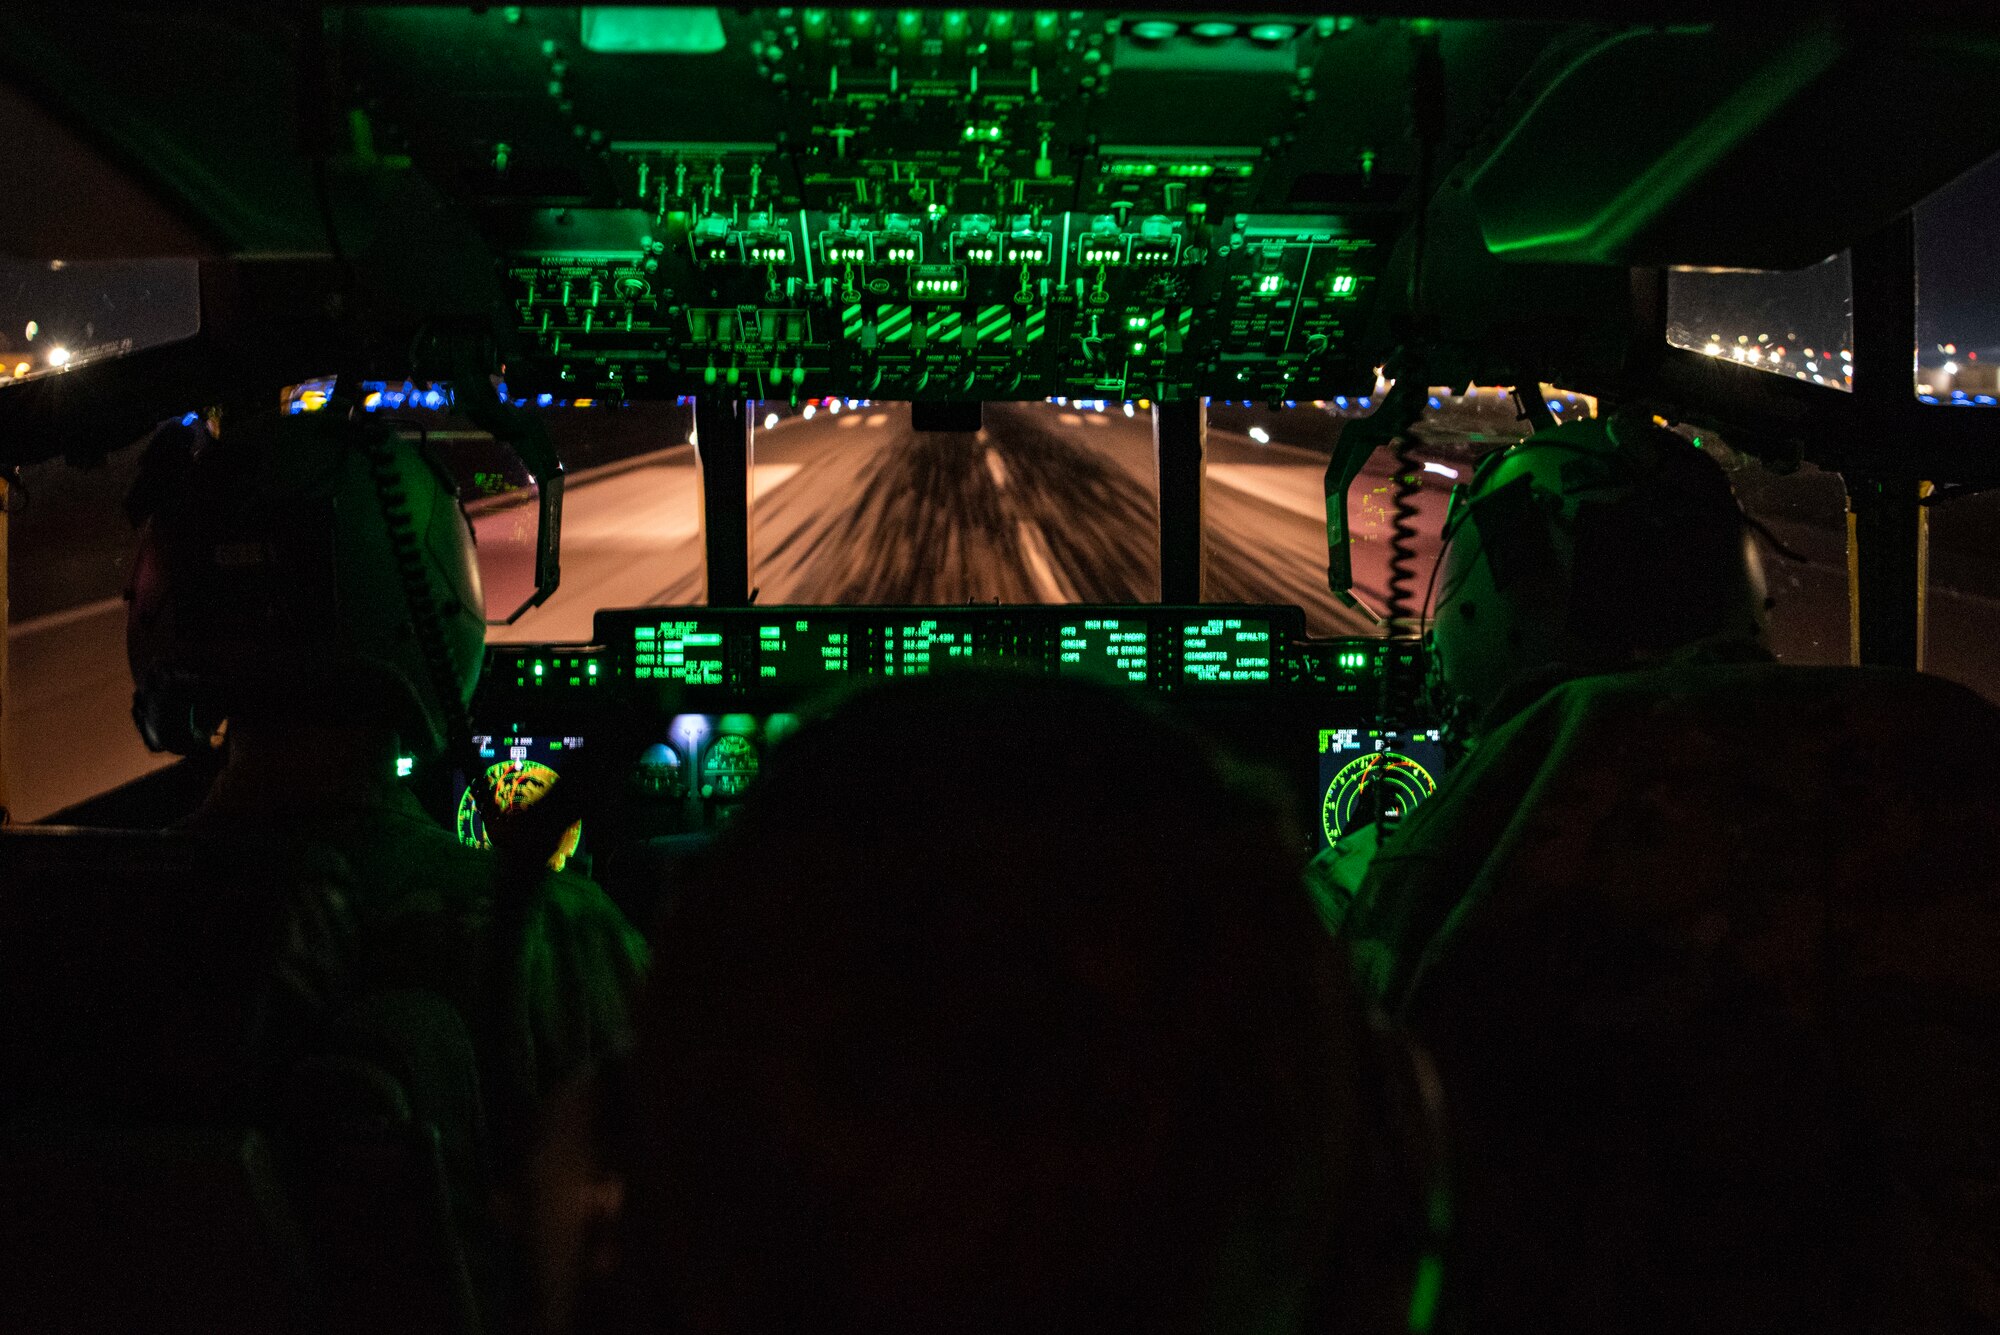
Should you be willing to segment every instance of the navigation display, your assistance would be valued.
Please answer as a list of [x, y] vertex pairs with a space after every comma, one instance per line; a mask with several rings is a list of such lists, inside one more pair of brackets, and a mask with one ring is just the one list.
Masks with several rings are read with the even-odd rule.
[[1185, 681], [1204, 683], [1243, 683], [1270, 682], [1272, 674], [1273, 636], [1269, 620], [1217, 616], [1185, 620], [1181, 626], [1182, 676]]
[[1058, 675], [1088, 677], [1143, 684], [1149, 680], [1150, 659], [1148, 626], [1142, 618], [1086, 618], [1059, 626]]
[[1433, 793], [1449, 762], [1437, 729], [1405, 730], [1362, 727], [1321, 729], [1318, 734], [1319, 847], [1323, 849], [1360, 827], [1379, 821], [1393, 826]]
[[[582, 737], [517, 734], [487, 734], [472, 737], [493, 788], [495, 805], [504, 813], [539, 801], [557, 779], [562, 766], [583, 744]], [[491, 847], [491, 840], [467, 775], [454, 772], [455, 831], [460, 841], [473, 848]], [[580, 820], [565, 831], [548, 865], [558, 871], [582, 849], [582, 828]]]
[[725, 680], [724, 635], [720, 624], [691, 620], [664, 620], [634, 626], [634, 677], [640, 680], [660, 680], [692, 685], [722, 685]]
[[757, 626], [756, 673], [759, 684], [809, 688], [846, 675], [853, 667], [854, 636], [850, 622], [828, 617], [794, 617], [762, 622]]

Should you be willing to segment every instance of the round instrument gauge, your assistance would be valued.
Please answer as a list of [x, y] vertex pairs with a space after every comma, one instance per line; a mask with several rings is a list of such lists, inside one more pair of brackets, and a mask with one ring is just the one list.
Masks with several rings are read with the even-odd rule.
[[1329, 843], [1337, 842], [1344, 834], [1377, 818], [1377, 785], [1381, 785], [1381, 817], [1392, 822], [1408, 814], [1435, 790], [1436, 784], [1430, 772], [1414, 759], [1391, 750], [1356, 757], [1338, 771], [1323, 794], [1321, 818], [1323, 830]]
[[708, 799], [730, 801], [740, 798], [755, 778], [759, 769], [759, 756], [756, 746], [749, 738], [734, 734], [724, 734], [714, 741], [703, 760], [701, 770], [701, 796]]
[[[558, 777], [554, 770], [536, 761], [511, 759], [490, 765], [485, 774], [492, 787], [495, 805], [502, 813], [532, 804], [543, 796]], [[468, 787], [461, 796], [456, 815], [456, 833], [461, 842], [471, 847], [489, 848], [492, 841], [479, 808], [474, 787]], [[548, 862], [552, 869], [560, 871], [575, 853], [581, 841], [581, 821], [569, 826]]]
[[674, 748], [662, 743], [656, 743], [647, 747], [641, 754], [631, 776], [631, 785], [650, 796], [666, 800], [674, 800], [683, 796], [687, 790], [681, 755]]

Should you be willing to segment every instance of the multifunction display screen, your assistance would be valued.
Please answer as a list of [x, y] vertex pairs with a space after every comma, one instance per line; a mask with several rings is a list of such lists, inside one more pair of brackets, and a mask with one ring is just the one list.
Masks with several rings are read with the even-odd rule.
[[1273, 635], [1269, 620], [1219, 616], [1181, 623], [1181, 668], [1183, 680], [1202, 683], [1264, 683], [1272, 679]]
[[690, 685], [721, 685], [725, 683], [724, 635], [720, 624], [690, 619], [643, 623], [633, 627], [634, 677], [640, 680], [654, 679]]
[[544, 646], [512, 652], [512, 675], [500, 677], [520, 692], [549, 681], [590, 685], [609, 677], [673, 695], [685, 688], [763, 703], [852, 679], [925, 676], [962, 667], [988, 667], [1223, 697], [1277, 687], [1324, 683], [1331, 693], [1359, 694], [1376, 661], [1371, 655], [1337, 681], [1325, 680], [1325, 647], [1306, 642], [1299, 609], [1272, 605], [993, 605], [941, 607], [799, 606], [730, 608], [682, 607], [599, 611], [589, 646]]
[[1391, 828], [1431, 795], [1449, 763], [1438, 730], [1403, 730], [1366, 727], [1322, 728], [1318, 733], [1319, 846], [1326, 847], [1363, 826], [1376, 822]]
[[[566, 761], [584, 744], [580, 736], [514, 733], [475, 735], [472, 739], [484, 768], [485, 779], [492, 787], [494, 805], [503, 813], [540, 801], [557, 779]], [[455, 827], [459, 840], [471, 847], [489, 847], [492, 842], [475, 792], [467, 774], [454, 773]], [[565, 831], [550, 859], [550, 867], [559, 871], [581, 850], [582, 826], [580, 820]]]
[[1150, 637], [1147, 622], [1137, 618], [1086, 618], [1063, 624], [1059, 629], [1058, 675], [1098, 678], [1143, 684], [1150, 679]]
[[756, 669], [758, 682], [769, 685], [812, 687], [849, 673], [853, 665], [854, 634], [848, 621], [821, 617], [798, 617], [762, 622], [757, 626]]

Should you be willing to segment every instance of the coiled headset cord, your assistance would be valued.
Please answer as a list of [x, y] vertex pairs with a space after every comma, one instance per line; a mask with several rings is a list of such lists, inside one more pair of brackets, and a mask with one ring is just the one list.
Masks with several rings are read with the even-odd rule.
[[[487, 1050], [496, 1056], [508, 1078], [482, 1091], [492, 1126], [522, 1128], [530, 1124], [532, 1107], [492, 1108], [494, 1101], [516, 1102], [531, 1097], [535, 1086], [528, 990], [521, 980], [531, 931], [547, 882], [547, 858], [533, 829], [522, 829], [518, 839], [493, 838], [497, 860], [493, 884], [493, 916], [489, 927], [485, 986], [496, 1026], [487, 1036]], [[473, 742], [470, 715], [462, 701], [444, 626], [445, 609], [435, 596], [397, 460], [397, 434], [379, 426], [368, 431], [364, 448], [419, 648], [445, 726], [447, 755], [464, 774], [487, 831], [497, 833], [508, 817], [499, 810], [494, 786]], [[510, 1162], [518, 1145], [501, 1147]]]

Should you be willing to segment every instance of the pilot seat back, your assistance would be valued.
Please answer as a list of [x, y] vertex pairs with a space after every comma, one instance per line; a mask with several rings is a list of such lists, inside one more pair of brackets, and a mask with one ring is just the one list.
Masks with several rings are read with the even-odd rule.
[[455, 1011], [429, 995], [357, 995], [343, 861], [324, 851], [182, 833], [35, 828], [0, 831], [0, 1329], [44, 1332], [377, 1330], [474, 1331], [481, 1325], [465, 1234], [475, 1227], [478, 1113], [471, 1050]]
[[1384, 850], [1345, 929], [1363, 977], [1436, 1053], [1452, 1098], [1467, 1177], [1460, 1216], [1468, 1246], [1483, 1251], [1465, 1269], [1482, 1326], [1532, 1314], [1539, 1330], [1960, 1330], [2000, 1321], [2000, 1237], [1990, 1205], [2000, 1191], [1991, 1131], [2000, 1120], [2000, 1077], [1988, 1046], [2000, 1026], [2000, 768], [2000, 711], [1956, 684], [1906, 671], [1748, 664], [1677, 666], [1569, 681], [1496, 731]]

